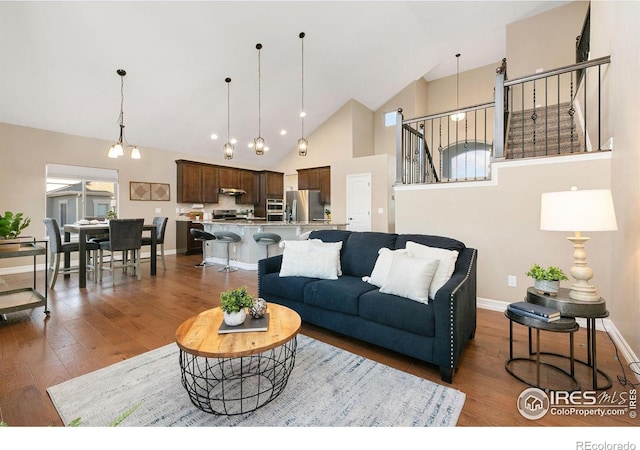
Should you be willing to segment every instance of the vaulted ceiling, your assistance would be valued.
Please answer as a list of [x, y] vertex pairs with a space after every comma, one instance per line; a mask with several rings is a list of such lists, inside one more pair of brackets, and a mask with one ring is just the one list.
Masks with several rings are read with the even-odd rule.
[[[304, 45], [304, 76], [305, 132], [307, 136], [348, 100], [355, 99], [374, 111], [411, 82], [422, 77], [429, 80], [456, 73], [455, 53], [461, 53], [460, 70], [465, 71], [499, 61], [506, 56], [506, 25], [567, 3], [544, 1], [369, 1], [341, 2], [319, 1], [250, 1], [16, 2], [0, 2], [0, 122], [8, 123], [113, 141], [117, 140], [120, 105], [120, 79], [115, 70], [124, 68], [124, 118], [127, 142], [138, 145], [145, 156], [145, 148], [174, 150], [220, 161], [229, 118], [231, 136], [237, 139], [234, 163], [270, 167], [294, 148], [301, 133], [301, 32], [305, 32]], [[247, 145], [258, 133], [258, 58], [257, 43], [261, 43], [260, 131], [270, 149], [264, 156], [257, 156]], [[227, 118], [227, 77], [231, 77], [229, 114]]]

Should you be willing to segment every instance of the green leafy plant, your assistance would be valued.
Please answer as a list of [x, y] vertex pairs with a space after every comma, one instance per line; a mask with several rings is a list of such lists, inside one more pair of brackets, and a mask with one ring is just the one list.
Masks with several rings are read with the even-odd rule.
[[251, 307], [253, 304], [254, 296], [247, 292], [247, 288], [243, 286], [243, 287], [235, 289], [231, 289], [221, 293], [220, 297], [221, 303], [221, 308], [223, 312], [230, 313], [238, 312], [245, 307]]
[[106, 219], [110, 220], [112, 219], [116, 219], [117, 217], [117, 215], [115, 209], [110, 209], [106, 214]]
[[30, 223], [30, 218], [24, 218], [22, 213], [15, 214], [7, 210], [4, 215], [0, 215], [0, 239], [16, 239], [21, 233]]
[[539, 280], [556, 281], [568, 280], [568, 278], [561, 269], [555, 266], [551, 266], [544, 268], [537, 264], [533, 264], [533, 265], [526, 274], [528, 276], [535, 280]]

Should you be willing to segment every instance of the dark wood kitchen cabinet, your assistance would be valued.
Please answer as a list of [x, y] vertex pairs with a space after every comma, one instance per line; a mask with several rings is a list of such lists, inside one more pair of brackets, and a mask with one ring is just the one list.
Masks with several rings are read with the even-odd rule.
[[218, 203], [219, 179], [219, 169], [217, 166], [207, 165], [203, 165], [201, 169], [202, 183], [202, 203]]
[[240, 182], [241, 184], [240, 176], [241, 174], [239, 169], [228, 167], [219, 166], [219, 183], [220, 187], [225, 188], [240, 188]]
[[321, 190], [321, 203], [326, 204], [331, 204], [331, 197], [330, 166], [313, 168], [298, 169], [298, 190]]
[[176, 223], [176, 253], [184, 255], [198, 254], [202, 254], [202, 241], [195, 240], [191, 234], [189, 229], [194, 228], [203, 230], [203, 224], [201, 223], [184, 220], [178, 220]]
[[181, 160], [177, 160], [177, 203], [218, 203], [218, 167], [206, 164], [196, 162]]
[[319, 186], [321, 193], [321, 204], [331, 204], [331, 178], [330, 167], [322, 167], [318, 169], [319, 175]]
[[263, 171], [260, 174], [260, 193], [265, 196], [265, 200], [267, 198], [283, 199], [284, 195], [284, 174], [279, 172]]
[[254, 205], [259, 203], [259, 178], [257, 172], [248, 170], [239, 170], [240, 178], [240, 188], [244, 190], [246, 193], [236, 197], [236, 204], [249, 204]]

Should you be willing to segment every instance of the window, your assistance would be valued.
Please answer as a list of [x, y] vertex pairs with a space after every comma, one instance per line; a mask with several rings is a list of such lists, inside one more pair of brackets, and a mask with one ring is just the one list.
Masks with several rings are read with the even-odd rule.
[[488, 178], [491, 154], [491, 147], [488, 143], [474, 141], [468, 142], [459, 142], [444, 149], [441, 154], [442, 162], [442, 176], [443, 180], [471, 180], [484, 179]]
[[385, 127], [389, 127], [394, 126], [396, 125], [397, 117], [397, 112], [395, 111], [391, 111], [393, 112], [388, 112], [384, 113], [384, 119]]
[[47, 184], [46, 197], [46, 217], [56, 218], [60, 225], [71, 223], [81, 219], [95, 220], [103, 220], [109, 210], [117, 208], [118, 188], [118, 174], [117, 170], [95, 168], [54, 164], [47, 164], [46, 180]]

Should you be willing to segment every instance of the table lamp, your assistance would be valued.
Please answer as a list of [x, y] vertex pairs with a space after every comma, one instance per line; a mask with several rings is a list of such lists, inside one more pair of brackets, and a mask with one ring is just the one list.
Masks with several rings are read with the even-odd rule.
[[566, 238], [574, 244], [573, 263], [570, 272], [576, 281], [572, 286], [569, 295], [573, 300], [588, 301], [596, 301], [600, 299], [595, 287], [588, 282], [593, 276], [593, 270], [587, 266], [585, 244], [591, 238], [582, 236], [580, 232], [591, 231], [610, 231], [617, 230], [617, 225], [611, 192], [607, 189], [597, 190], [578, 190], [573, 186], [570, 191], [543, 193], [541, 200], [540, 229], [552, 231], [573, 231], [574, 235]]

